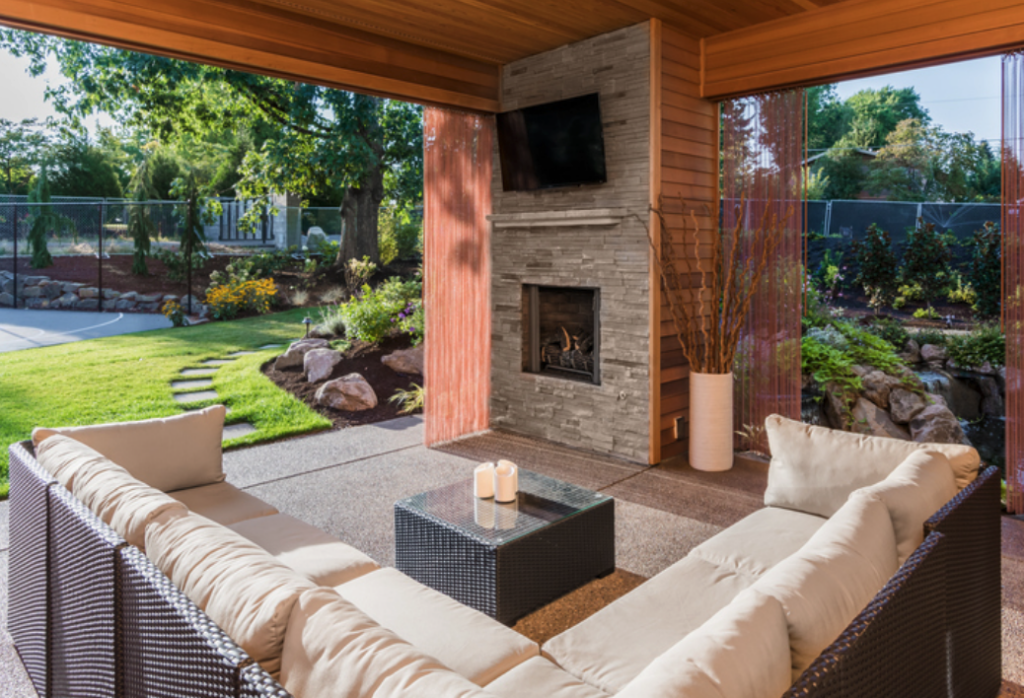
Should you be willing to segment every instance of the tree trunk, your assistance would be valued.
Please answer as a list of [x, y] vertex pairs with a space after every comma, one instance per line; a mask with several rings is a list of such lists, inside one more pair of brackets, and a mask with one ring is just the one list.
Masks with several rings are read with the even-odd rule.
[[380, 205], [384, 194], [383, 173], [378, 166], [369, 171], [361, 186], [347, 189], [340, 209], [342, 234], [336, 265], [344, 268], [350, 259], [360, 259], [367, 257], [376, 264], [380, 262], [378, 231], [378, 218]]

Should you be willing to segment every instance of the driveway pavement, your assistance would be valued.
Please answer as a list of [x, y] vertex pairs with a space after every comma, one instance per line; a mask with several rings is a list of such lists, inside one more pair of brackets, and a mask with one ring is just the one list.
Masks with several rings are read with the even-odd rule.
[[172, 327], [170, 321], [158, 314], [128, 314], [116, 312], [89, 312], [46, 310], [0, 309], [0, 353], [148, 330]]

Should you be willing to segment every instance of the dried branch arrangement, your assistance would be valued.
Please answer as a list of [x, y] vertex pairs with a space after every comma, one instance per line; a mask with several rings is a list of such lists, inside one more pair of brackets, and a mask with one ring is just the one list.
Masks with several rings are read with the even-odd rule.
[[[701, 254], [701, 230], [696, 213], [679, 200], [683, 221], [681, 243], [677, 246], [667, 221], [663, 202], [651, 210], [658, 216], [661, 232], [660, 247], [644, 222], [662, 281], [679, 342], [692, 370], [699, 373], [722, 374], [731, 372], [740, 335], [754, 291], [758, 286], [783, 237], [787, 224], [794, 214], [791, 207], [781, 219], [769, 202], [756, 228], [747, 228], [742, 214], [732, 229], [717, 235], [712, 227], [710, 239], [711, 259], [703, 260]], [[746, 211], [746, 202], [742, 200], [740, 211]]]

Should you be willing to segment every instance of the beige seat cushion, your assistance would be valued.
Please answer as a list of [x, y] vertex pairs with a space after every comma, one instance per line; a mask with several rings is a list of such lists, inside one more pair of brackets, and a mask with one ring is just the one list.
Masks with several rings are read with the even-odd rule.
[[690, 556], [697, 556], [709, 562], [753, 576], [760, 576], [780, 562], [800, 549], [827, 520], [818, 516], [781, 508], [765, 507], [746, 517], [690, 551]]
[[618, 694], [619, 698], [773, 698], [783, 695], [791, 684], [789, 636], [784, 612], [778, 600], [749, 588], [701, 626], [656, 659]]
[[796, 680], [818, 655], [833, 642], [885, 584], [898, 568], [895, 536], [888, 511], [882, 502], [871, 497], [856, 497], [849, 500], [797, 553], [780, 563], [756, 582], [753, 588], [779, 600], [786, 613], [792, 657], [792, 680]]
[[117, 468], [123, 469], [95, 450], [68, 436], [57, 435], [47, 439], [35, 448], [35, 455], [39, 465], [70, 491], [73, 491], [75, 480], [79, 475]]
[[282, 655], [280, 681], [291, 694], [303, 698], [492, 698], [493, 694], [485, 691], [375, 622], [353, 604], [343, 599], [331, 589], [319, 588], [302, 594], [294, 606], [289, 622]]
[[938, 451], [948, 458], [959, 489], [974, 481], [980, 464], [978, 452], [968, 446], [944, 444], [923, 444], [895, 439], [855, 434], [805, 424], [771, 414], [765, 422], [772, 457], [765, 496], [765, 504], [830, 517], [841, 507], [855, 490], [880, 482], [911, 454], [920, 450]]
[[186, 505], [193, 512], [222, 525], [227, 526], [247, 520], [279, 513], [276, 508], [226, 482], [170, 492], [170, 496]]
[[314, 584], [284, 565], [258, 546], [231, 530], [199, 515], [191, 514], [158, 521], [147, 528], [146, 540], [147, 554], [175, 585], [201, 608], [240, 646], [267, 671], [273, 674], [279, 670], [285, 631], [293, 606], [302, 591], [316, 588]]
[[931, 516], [957, 494], [957, 488], [947, 459], [943, 454], [932, 451], [920, 451], [911, 455], [902, 463], [883, 481], [855, 492], [852, 496], [872, 496], [882, 501], [888, 509], [896, 537], [898, 560], [900, 566], [924, 540], [924, 524]]
[[368, 556], [319, 529], [286, 514], [273, 514], [230, 524], [230, 528], [261, 547], [281, 562], [320, 586], [336, 586], [378, 569], [378, 565]]
[[222, 404], [201, 410], [171, 417], [132, 422], [61, 428], [35, 428], [31, 436], [36, 449], [48, 438], [56, 434], [67, 435], [91, 447], [122, 467], [144, 483], [165, 492], [223, 481], [221, 440], [226, 409]]
[[543, 653], [576, 677], [608, 693], [618, 693], [655, 659], [729, 603], [739, 592], [753, 584], [756, 578], [708, 562], [698, 557], [686, 557], [580, 623], [553, 638], [543, 645]]
[[383, 568], [337, 587], [337, 592], [386, 629], [478, 685], [485, 685], [513, 667], [540, 653], [538, 645], [495, 620], [438, 592], [423, 585], [393, 568]]
[[487, 691], [503, 698], [524, 698], [528, 697], [547, 698], [609, 698], [609, 694], [579, 680], [544, 657], [534, 657], [515, 667], [484, 687]]

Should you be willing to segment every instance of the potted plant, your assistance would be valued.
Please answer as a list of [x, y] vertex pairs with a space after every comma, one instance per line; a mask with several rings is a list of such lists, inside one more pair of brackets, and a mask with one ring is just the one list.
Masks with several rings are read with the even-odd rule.
[[[678, 339], [689, 365], [689, 462], [696, 470], [722, 471], [732, 468], [734, 435], [733, 414], [733, 367], [738, 344], [751, 299], [780, 243], [792, 211], [780, 218], [769, 200], [757, 225], [748, 226], [742, 214], [732, 230], [702, 230], [696, 213], [679, 201], [674, 214], [682, 218], [683, 226], [670, 227], [663, 206], [652, 209], [660, 221], [660, 242], [648, 234]], [[711, 255], [701, 256], [709, 245]], [[745, 202], [741, 202], [740, 211], [746, 211]]]

